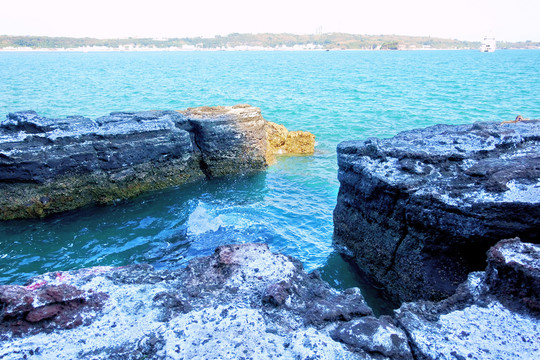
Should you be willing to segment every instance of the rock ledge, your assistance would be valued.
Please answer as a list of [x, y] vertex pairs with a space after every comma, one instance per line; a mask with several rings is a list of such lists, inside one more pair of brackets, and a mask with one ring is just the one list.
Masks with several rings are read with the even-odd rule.
[[301, 359], [424, 360], [487, 359], [500, 360], [537, 359], [540, 354], [540, 311], [538, 307], [540, 296], [540, 245], [520, 242], [517, 238], [500, 242], [490, 250], [489, 261], [486, 271], [472, 273], [451, 297], [440, 302], [419, 301], [403, 304], [394, 317], [382, 316], [376, 319], [357, 288], [337, 291], [321, 280], [317, 272], [306, 274], [297, 260], [280, 254], [273, 254], [264, 243], [220, 246], [212, 256], [192, 259], [184, 269], [171, 271], [154, 269], [148, 265], [136, 265], [117, 268], [101, 267], [45, 274], [32, 279], [24, 286], [0, 285], [0, 359], [16, 359], [30, 357], [64, 359], [183, 359], [190, 358], [213, 359]]
[[147, 191], [165, 188], [210, 177], [247, 173], [264, 170], [273, 158], [273, 150], [268, 141], [271, 125], [261, 115], [260, 109], [247, 105], [192, 108], [182, 111], [155, 111], [114, 113], [94, 120], [79, 116], [72, 116], [65, 119], [51, 119], [42, 117], [32, 111], [13, 113], [0, 123], [0, 220], [39, 217], [94, 204], [109, 204], [117, 200], [130, 198]]
[[369, 139], [365, 141], [349, 141], [338, 144], [338, 156], [340, 188], [334, 215], [334, 238], [337, 246], [355, 257], [362, 270], [387, 289], [394, 298], [403, 301], [422, 299], [438, 300], [450, 296], [470, 272], [484, 269], [486, 251], [501, 239], [518, 236], [524, 241], [536, 243], [540, 238], [540, 120], [532, 120], [510, 124], [489, 123], [485, 122], [458, 126], [440, 125], [401, 133], [390, 139]]
[[426, 302], [422, 301], [404, 304], [396, 313], [397, 321], [408, 335], [413, 351], [418, 359], [442, 359], [446, 360], [465, 359], [535, 359], [540, 357], [540, 310], [539, 306], [540, 292], [540, 245], [520, 242], [518, 238], [502, 241], [489, 250], [487, 270], [470, 274], [467, 281], [459, 286], [457, 292], [449, 298], [438, 303]]
[[[298, 261], [283, 255], [271, 253], [265, 244], [221, 245], [212, 256], [194, 259], [183, 269], [172, 271], [158, 271], [147, 265], [137, 265], [120, 268], [101, 267], [42, 275], [31, 280], [25, 287], [0, 286], [0, 359], [12, 359], [35, 355], [45, 358], [66, 359], [138, 359], [142, 358], [155, 359], [270, 359], [274, 358], [297, 359], [365, 359], [372, 360], [401, 359], [412, 360], [405, 333], [394, 325], [392, 319], [376, 320], [357, 287], [340, 292], [329, 287], [316, 273], [306, 274]], [[30, 322], [30, 314], [51, 305], [47, 303], [28, 303], [23, 296], [17, 301], [7, 295], [15, 289], [29, 296], [52, 288], [70, 288], [82, 299], [88, 299], [89, 293], [101, 299], [99, 306], [80, 306], [77, 311], [62, 309], [25, 327], [20, 325]], [[68, 322], [69, 318], [78, 319], [78, 323]], [[90, 305], [90, 299], [79, 303]], [[371, 336], [378, 333], [375, 342]]]

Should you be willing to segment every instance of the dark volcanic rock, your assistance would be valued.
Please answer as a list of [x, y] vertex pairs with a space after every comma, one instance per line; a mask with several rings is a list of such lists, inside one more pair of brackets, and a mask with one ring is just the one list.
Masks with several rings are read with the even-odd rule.
[[540, 296], [540, 245], [519, 242], [518, 238], [501, 242], [489, 250], [488, 266], [485, 272], [470, 273], [467, 281], [459, 286], [455, 294], [449, 298], [437, 303], [422, 301], [404, 304], [396, 312], [397, 322], [408, 334], [410, 344], [417, 359], [435, 360], [478, 359], [511, 360], [540, 358], [540, 312], [537, 307]]
[[266, 128], [267, 122], [261, 115], [259, 110], [248, 105], [239, 105], [225, 112], [220, 108], [213, 107], [191, 108], [186, 110], [185, 115], [193, 126], [194, 137], [197, 147], [201, 152], [203, 159], [203, 170], [212, 176], [219, 176], [237, 173], [242, 168], [259, 170], [266, 166], [267, 138]]
[[0, 219], [39, 217], [92, 204], [107, 204], [119, 199], [129, 198], [149, 190], [164, 188], [208, 177], [251, 172], [265, 169], [267, 153], [266, 120], [261, 116], [260, 109], [245, 104], [231, 107], [208, 107], [189, 109], [185, 111], [157, 111], [116, 113], [93, 120], [82, 117], [69, 117], [65, 119], [51, 119], [42, 117], [31, 111], [9, 114], [5, 120], [0, 122]]
[[[340, 293], [321, 280], [317, 273], [306, 274], [298, 261], [280, 254], [272, 254], [264, 243], [220, 246], [212, 256], [194, 259], [183, 269], [158, 271], [147, 265], [137, 265], [120, 268], [100, 267], [53, 274], [46, 274], [33, 279], [26, 288], [18, 287], [20, 300], [9, 307], [24, 315], [29, 311], [25, 295], [29, 288], [63, 287], [81, 294], [107, 294], [102, 308], [90, 313], [80, 312], [85, 325], [66, 330], [35, 332], [13, 331], [13, 327], [0, 327], [0, 359], [20, 358], [37, 351], [43, 358], [66, 359], [106, 358], [111, 359], [274, 359], [356, 359], [361, 360], [410, 359], [404, 333], [386, 320], [380, 321], [374, 318], [358, 289], [349, 289]], [[43, 324], [58, 315], [57, 308], [50, 306], [34, 316]], [[366, 333], [356, 334], [355, 328], [368, 328], [377, 336], [372, 345], [361, 339]], [[364, 326], [358, 324], [367, 315]]]
[[80, 290], [73, 286], [63, 283], [56, 285], [50, 285], [46, 282], [37, 282], [25, 287], [16, 285], [0, 285], [0, 340], [10, 333], [16, 335], [44, 332], [49, 332], [55, 329], [69, 329], [89, 322], [94, 311], [101, 308], [107, 298], [106, 294], [95, 292], [88, 292]]
[[491, 293], [497, 297], [499, 301], [509, 307], [512, 307], [518, 311], [522, 310], [529, 311], [540, 317], [540, 245], [525, 243], [521, 243], [519, 238], [502, 241], [488, 251], [488, 266], [486, 270], [486, 277], [485, 281]]
[[524, 241], [538, 243], [540, 224], [540, 121], [532, 120], [511, 124], [484, 123], [456, 126], [440, 125], [424, 129], [404, 132], [390, 139], [342, 142], [338, 147], [339, 180], [341, 185], [334, 214], [334, 241], [341, 250], [351, 252], [364, 272], [384, 286], [393, 297], [403, 301], [418, 299], [441, 299], [452, 294], [460, 282], [464, 281], [469, 272], [484, 269], [487, 249], [501, 239], [518, 236]]

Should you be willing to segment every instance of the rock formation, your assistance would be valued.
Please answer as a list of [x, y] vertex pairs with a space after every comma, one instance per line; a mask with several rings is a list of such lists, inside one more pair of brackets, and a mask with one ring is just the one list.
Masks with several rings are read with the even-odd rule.
[[[266, 244], [221, 245], [212, 256], [193, 259], [182, 269], [156, 270], [150, 266], [100, 267], [45, 274], [31, 279], [26, 285], [0, 285], [0, 359], [40, 358], [69, 359], [220, 359], [364, 359], [371, 360], [540, 359], [540, 247], [537, 243], [540, 224], [540, 120], [506, 124], [482, 123], [458, 126], [439, 126], [402, 133], [391, 139], [341, 143], [338, 148], [340, 190], [334, 216], [336, 246], [356, 257], [361, 268], [401, 300], [416, 299], [405, 303], [391, 316], [375, 317], [357, 287], [338, 292], [323, 281], [317, 271], [306, 274], [298, 260], [271, 252]], [[211, 176], [260, 170], [266, 166], [270, 148], [287, 137], [279, 126], [266, 123], [257, 108], [238, 106], [229, 108], [200, 108], [177, 112], [118, 113], [93, 121], [79, 116], [61, 120], [41, 118], [32, 112], [11, 114], [0, 125], [0, 166], [1, 214], [4, 219], [23, 212], [38, 216], [83, 205], [128, 197], [145, 190]], [[524, 242], [517, 238], [496, 242], [509, 235], [519, 235]], [[445, 298], [438, 302], [419, 300]]]
[[185, 359], [190, 358], [213, 359], [349, 359], [376, 360], [535, 359], [540, 356], [540, 245], [523, 243], [516, 238], [502, 241], [489, 250], [487, 271], [472, 273], [450, 298], [437, 303], [426, 301], [405, 303], [395, 312], [395, 316], [374, 317], [357, 287], [338, 292], [321, 280], [317, 272], [305, 273], [297, 260], [280, 254], [272, 254], [265, 244], [228, 245], [217, 248], [212, 256], [192, 259], [185, 268], [174, 270], [156, 270], [148, 265], [135, 265], [117, 268], [101, 267], [45, 274], [31, 279], [25, 286], [11, 285], [0, 286], [0, 359], [15, 359], [31, 357], [62, 359]]
[[388, 290], [391, 295], [401, 301], [420, 299], [442, 299], [452, 294], [469, 272], [484, 269], [486, 251], [501, 239], [518, 236], [524, 241], [537, 243], [540, 238], [540, 120], [532, 120], [513, 124], [483, 123], [455, 126], [439, 125], [423, 129], [403, 132], [390, 139], [369, 139], [365, 141], [345, 141], [338, 146], [338, 156], [340, 188], [334, 215], [334, 239], [338, 247], [356, 258], [358, 264], [365, 273]]
[[408, 335], [415, 358], [432, 360], [481, 359], [538, 359], [540, 355], [540, 245], [520, 242], [518, 238], [502, 241], [488, 251], [488, 265], [485, 272], [475, 272], [470, 274], [467, 281], [458, 287], [457, 292], [449, 298], [438, 303], [427, 302], [423, 301], [404, 304], [396, 313], [396, 319], [400, 326]]
[[269, 153], [267, 158], [269, 163], [273, 163], [276, 154], [308, 155], [314, 154], [315, 140], [315, 136], [309, 132], [301, 131], [288, 131], [285, 126], [271, 122], [267, 122], [268, 148]]
[[[81, 314], [91, 312], [102, 308], [104, 301], [108, 298], [106, 294], [80, 290], [73, 286], [63, 283], [56, 285], [51, 285], [43, 281], [25, 287], [16, 285], [6, 285], [0, 286], [0, 333], [4, 335], [8, 333], [17, 336], [28, 334], [51, 331], [55, 329], [68, 329], [89, 323], [90, 317], [82, 319]], [[60, 272], [56, 276], [62, 276]]]
[[[321, 280], [317, 272], [306, 274], [298, 261], [283, 255], [271, 253], [264, 243], [220, 246], [212, 256], [193, 259], [185, 268], [177, 270], [155, 270], [146, 264], [116, 268], [101, 267], [47, 274], [34, 278], [25, 286], [0, 286], [0, 359], [9, 359], [35, 355], [45, 358], [64, 359], [104, 358], [109, 359], [269, 359], [273, 358], [296, 359], [365, 359], [369, 360], [412, 359], [405, 333], [394, 325], [391, 318], [375, 319], [357, 287], [339, 293]], [[42, 295], [50, 292], [63, 294], [53, 298]], [[45, 311], [55, 305], [54, 311]]]
[[78, 116], [61, 119], [44, 118], [32, 111], [13, 113], [0, 123], [0, 220], [31, 217], [40, 217], [93, 204], [107, 204], [119, 199], [130, 198], [146, 191], [164, 188], [209, 177], [252, 172], [265, 169], [272, 155], [268, 146], [268, 122], [261, 116], [260, 109], [246, 105], [238, 105], [230, 107], [213, 107], [191, 108], [184, 111], [158, 111], [114, 113], [94, 120]]

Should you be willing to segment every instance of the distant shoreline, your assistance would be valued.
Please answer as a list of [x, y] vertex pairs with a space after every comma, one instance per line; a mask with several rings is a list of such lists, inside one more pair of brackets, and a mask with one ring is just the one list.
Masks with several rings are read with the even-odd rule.
[[[393, 50], [369, 49], [283, 49], [275, 49], [271, 48], [267, 49], [170, 49], [166, 48], [146, 49], [132, 49], [128, 50], [115, 48], [99, 49], [54, 49], [48, 48], [26, 49], [22, 48], [8, 49], [0, 49], [0, 52], [11, 53], [33, 53], [46, 52], [69, 53], [95, 53], [114, 52], [118, 53], [125, 52], [206, 52], [331, 52], [344, 52], [384, 52], [407, 51], [478, 51], [478, 49], [470, 48], [462, 48], [458, 49], [452, 48], [428, 48], [406, 49]], [[499, 51], [510, 50], [539, 50], [540, 47], [536, 48], [529, 48], [525, 49], [521, 48], [503, 49], [499, 49]]]
[[[30, 52], [35, 51], [94, 52], [121, 52], [128, 51], [132, 52], [181, 51], [322, 51], [345, 50], [362, 50], [366, 51], [383, 50], [480, 50], [481, 41], [465, 41], [424, 36], [390, 35], [367, 35], [340, 33], [327, 33], [304, 35], [285, 33], [276, 34], [272, 33], [246, 34], [233, 33], [226, 36], [183, 38], [125, 38], [111, 39], [29, 36], [0, 35], [0, 51]], [[499, 50], [506, 49], [540, 49], [540, 42], [526, 40], [518, 42], [497, 42], [495, 47]]]
[[[304, 49], [282, 48], [264, 48], [242, 49], [236, 49], [232, 48], [228, 49], [211, 48], [197, 49], [165, 48], [146, 48], [130, 49], [108, 48], [93, 49], [75, 48], [68, 49], [46, 48], [0, 48], [0, 52], [24, 52], [28, 53], [39, 52], [74, 52], [87, 53], [91, 52], [95, 53], [100, 52], [258, 52], [309, 52], [362, 51], [368, 52], [389, 51], [457, 51], [478, 50], [473, 48], [462, 48], [458, 49], [452, 48], [427, 48], [405, 49], [394, 50], [380, 49]], [[527, 49], [518, 49], [522, 51]]]

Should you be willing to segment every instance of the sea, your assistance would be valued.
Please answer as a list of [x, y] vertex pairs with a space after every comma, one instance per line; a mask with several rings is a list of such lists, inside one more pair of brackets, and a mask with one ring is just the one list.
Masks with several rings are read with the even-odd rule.
[[540, 50], [508, 50], [485, 53], [477, 51], [440, 51], [286, 51], [236, 52], [202, 51], [186, 52], [0, 52], [0, 121], [10, 112], [32, 110], [43, 116], [60, 118], [75, 114], [95, 118], [115, 111], [174, 110], [200, 106], [247, 104], [259, 107], [265, 119], [284, 125], [290, 130], [311, 131], [316, 137], [315, 155], [309, 156], [282, 156], [265, 172], [214, 179], [149, 193], [132, 200], [119, 202], [111, 206], [87, 208], [38, 220], [19, 220], [0, 223], [0, 284], [22, 284], [36, 274], [101, 265], [120, 266], [137, 263], [148, 263], [160, 269], [182, 267], [193, 257], [212, 254], [217, 245], [253, 242], [268, 244], [271, 250], [293, 256], [301, 261], [306, 271], [316, 271], [335, 288], [360, 287], [368, 301], [380, 313], [389, 313], [393, 305], [383, 301], [380, 291], [358, 274], [355, 264], [336, 253], [332, 244], [333, 226], [332, 215], [338, 192], [336, 145], [345, 140], [390, 137], [402, 131], [439, 124], [461, 124], [482, 121], [508, 121], [520, 115], [526, 118], [540, 118]]

